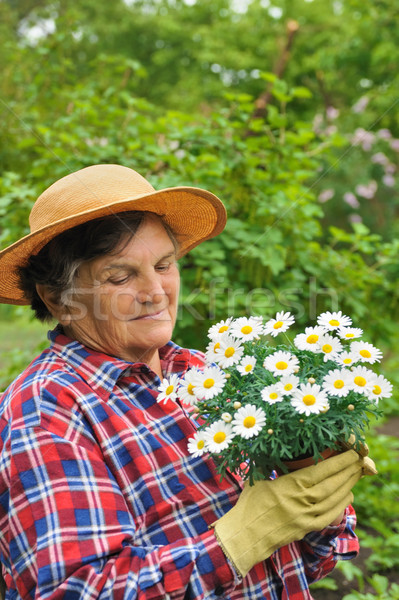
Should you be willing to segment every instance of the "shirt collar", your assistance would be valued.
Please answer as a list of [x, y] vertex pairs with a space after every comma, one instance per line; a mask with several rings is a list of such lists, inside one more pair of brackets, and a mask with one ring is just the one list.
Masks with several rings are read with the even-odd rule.
[[[144, 362], [133, 363], [93, 350], [66, 336], [61, 326], [59, 324], [55, 329], [49, 332], [48, 336], [51, 342], [51, 350], [68, 364], [97, 393], [104, 399], [108, 399], [117, 382], [121, 377], [142, 373], [144, 368], [148, 374], [152, 372]], [[163, 372], [166, 377], [172, 373], [184, 374], [189, 366], [191, 355], [190, 351], [181, 347], [170, 341], [159, 350]], [[153, 378], [157, 377], [153, 372]]]

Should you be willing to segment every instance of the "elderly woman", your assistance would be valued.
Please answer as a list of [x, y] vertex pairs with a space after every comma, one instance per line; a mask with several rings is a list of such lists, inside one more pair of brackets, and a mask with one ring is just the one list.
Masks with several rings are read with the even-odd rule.
[[0, 293], [2, 303], [30, 304], [40, 320], [55, 319], [58, 324], [50, 335], [50, 346], [13, 382], [0, 401], [0, 553], [7, 598], [102, 599], [182, 600], [223, 597], [230, 599], [311, 599], [308, 584], [328, 573], [339, 559], [355, 556], [358, 546], [353, 530], [355, 522], [351, 489], [362, 474], [362, 461], [353, 450], [293, 474], [245, 487], [232, 475], [221, 481], [211, 458], [193, 458], [187, 451], [187, 441], [195, 431], [195, 424], [180, 402], [157, 403], [158, 388], [163, 377], [205, 364], [202, 352], [180, 348], [171, 341], [178, 305], [179, 283], [178, 258], [200, 243], [220, 233], [225, 225], [225, 208], [215, 196], [201, 189], [181, 187], [157, 191], [135, 171], [118, 165], [89, 166], [56, 182], [38, 198], [30, 215], [31, 233], [0, 253]]

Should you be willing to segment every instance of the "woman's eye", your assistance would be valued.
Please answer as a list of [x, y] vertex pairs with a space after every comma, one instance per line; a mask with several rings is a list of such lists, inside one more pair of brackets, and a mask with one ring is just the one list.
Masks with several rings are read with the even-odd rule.
[[165, 263], [167, 264], [163, 264], [157, 265], [156, 269], [161, 272], [167, 271], [169, 269], [170, 265], [170, 263]]
[[126, 277], [114, 278], [110, 278], [109, 281], [111, 284], [116, 285], [121, 285], [127, 282], [128, 280], [128, 276], [124, 276]]

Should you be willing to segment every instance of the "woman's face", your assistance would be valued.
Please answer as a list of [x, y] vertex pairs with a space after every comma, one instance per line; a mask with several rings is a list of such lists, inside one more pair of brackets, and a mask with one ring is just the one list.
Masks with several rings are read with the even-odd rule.
[[131, 362], [144, 362], [151, 364], [159, 349], [171, 339], [177, 312], [180, 279], [176, 259], [175, 247], [159, 219], [155, 217], [147, 217], [126, 246], [121, 239], [120, 250], [111, 255], [105, 255], [84, 263], [79, 269], [75, 284], [75, 291], [69, 304], [69, 310], [64, 323], [66, 333], [89, 347]]

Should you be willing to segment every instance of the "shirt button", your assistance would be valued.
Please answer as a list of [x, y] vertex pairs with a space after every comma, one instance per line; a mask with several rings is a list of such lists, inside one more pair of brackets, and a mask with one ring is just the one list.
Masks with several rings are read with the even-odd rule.
[[223, 587], [219, 585], [219, 586], [216, 587], [215, 591], [215, 595], [218, 596], [222, 596], [224, 592], [224, 591]]

